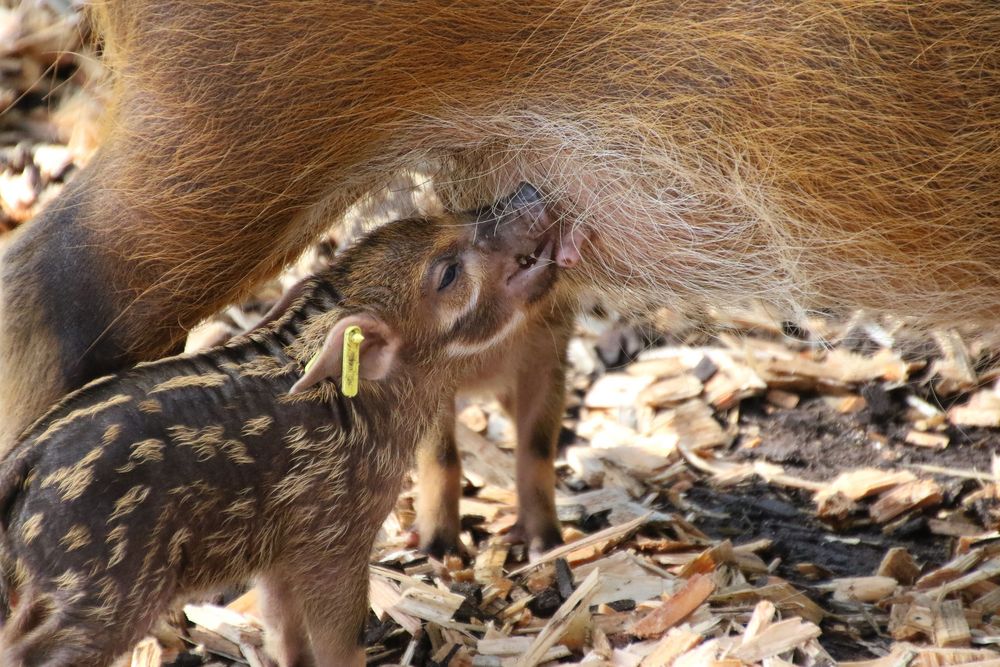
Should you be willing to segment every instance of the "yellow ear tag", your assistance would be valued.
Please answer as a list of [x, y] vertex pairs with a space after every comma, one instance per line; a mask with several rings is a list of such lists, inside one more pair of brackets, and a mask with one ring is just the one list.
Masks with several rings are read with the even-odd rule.
[[345, 331], [343, 341], [342, 364], [342, 382], [341, 393], [346, 397], [354, 397], [358, 394], [360, 358], [360, 347], [364, 337], [359, 326], [350, 326]]
[[303, 375], [309, 372], [309, 370], [315, 365], [320, 355], [318, 351], [307, 363], [304, 368]]

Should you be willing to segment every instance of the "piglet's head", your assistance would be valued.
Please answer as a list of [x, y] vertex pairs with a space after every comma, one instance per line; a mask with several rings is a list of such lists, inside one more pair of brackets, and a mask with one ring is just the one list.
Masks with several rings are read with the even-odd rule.
[[459, 214], [397, 221], [379, 228], [342, 254], [326, 276], [343, 296], [337, 321], [331, 324], [316, 360], [292, 389], [293, 393], [304, 391], [322, 380], [340, 376], [343, 333], [352, 325], [360, 326], [365, 337], [360, 350], [361, 378], [378, 381], [391, 375], [396, 368], [428, 366], [448, 372], [518, 335], [529, 311], [542, 306], [552, 293], [561, 269], [574, 265], [579, 259], [576, 240], [559, 234], [540, 193], [532, 185], [522, 184], [516, 191], [484, 208]]

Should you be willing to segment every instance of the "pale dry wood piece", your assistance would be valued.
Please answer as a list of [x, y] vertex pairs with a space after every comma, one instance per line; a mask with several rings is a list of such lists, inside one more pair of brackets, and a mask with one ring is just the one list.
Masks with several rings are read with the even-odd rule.
[[950, 439], [948, 435], [941, 433], [934, 433], [915, 430], [911, 429], [904, 438], [907, 443], [917, 446], [940, 450], [945, 448], [949, 445]]
[[927, 590], [927, 594], [939, 597], [943, 597], [955, 592], [966, 589], [978, 583], [1000, 576], [1000, 557], [997, 557], [983, 563], [974, 570], [949, 582], [940, 585], [940, 586]]
[[933, 635], [935, 615], [932, 606], [932, 601], [925, 596], [921, 596], [916, 603], [912, 604], [907, 611], [899, 628], [899, 632], [914, 637], [922, 635], [930, 639]]
[[183, 609], [185, 615], [190, 622], [222, 637], [235, 645], [243, 643], [255, 646], [263, 646], [263, 632], [260, 626], [254, 624], [244, 615], [225, 607], [207, 604], [196, 605], [188, 604]]
[[817, 502], [829, 496], [839, 493], [852, 500], [860, 500], [869, 496], [877, 494], [897, 486], [915, 481], [917, 477], [908, 471], [897, 471], [889, 472], [873, 468], [864, 468], [841, 473], [816, 494]]
[[663, 604], [636, 622], [628, 632], [634, 636], [645, 639], [659, 636], [685, 619], [708, 599], [715, 590], [715, 584], [710, 577], [700, 574], [694, 574], [679, 591], [665, 599]]
[[891, 606], [890, 611], [887, 629], [892, 638], [898, 640], [912, 640], [916, 639], [925, 633], [925, 629], [920, 627], [916, 627], [908, 623], [909, 616], [912, 605], [905, 602], [897, 602]]
[[990, 473], [973, 470], [960, 469], [929, 464], [912, 464], [908, 466], [914, 469], [933, 474], [937, 474], [964, 479], [969, 479], [987, 482], [991, 482], [995, 481], [995, 476]]
[[965, 667], [1000, 667], [1000, 654], [991, 649], [961, 649], [922, 647], [907, 643], [900, 643], [893, 646], [889, 655], [871, 660], [843, 662], [838, 667], [945, 667], [961, 665]]
[[459, 500], [459, 510], [460, 516], [481, 516], [487, 521], [491, 521], [495, 519], [500, 512], [509, 507], [475, 498], [461, 497]]
[[479, 554], [476, 558], [474, 566], [474, 578], [477, 583], [487, 585], [503, 577], [503, 568], [510, 550], [510, 545], [494, 538]]
[[576, 435], [588, 441], [591, 447], [602, 448], [612, 448], [617, 446], [633, 444], [637, 438], [638, 417], [634, 411], [623, 409], [612, 411], [589, 409], [581, 412], [581, 419], [576, 423]]
[[905, 401], [908, 406], [921, 415], [924, 420], [932, 420], [940, 423], [944, 422], [946, 416], [942, 409], [935, 405], [913, 394], [909, 394], [905, 397]]
[[511, 488], [504, 488], [491, 485], [485, 485], [480, 487], [477, 493], [477, 497], [481, 500], [507, 505], [512, 507], [516, 505], [517, 501], [517, 496], [515, 491]]
[[933, 635], [934, 643], [939, 647], [967, 647], [971, 639], [970, 629], [960, 600], [943, 600], [933, 608]]
[[767, 356], [767, 352], [757, 354], [755, 368], [766, 381], [780, 387], [792, 386], [804, 388], [846, 388], [873, 381], [901, 382], [906, 380], [912, 367], [891, 350], [882, 349], [869, 358], [842, 348], [827, 351], [825, 358], [821, 362], [801, 355], [789, 356], [785, 353], [781, 358]]
[[509, 573], [510, 577], [518, 576], [539, 566], [564, 556], [570, 563], [593, 557], [604, 552], [613, 545], [626, 538], [633, 532], [649, 521], [653, 513], [648, 513], [618, 526], [612, 526], [580, 539], [575, 542], [557, 547], [543, 554], [535, 561], [516, 569]]
[[493, 579], [493, 581], [482, 589], [482, 601], [480, 605], [484, 609], [493, 602], [499, 599], [503, 599], [507, 597], [515, 583], [509, 579], [503, 578]]
[[848, 498], [840, 493], [830, 495], [826, 495], [816, 499], [816, 516], [821, 520], [830, 524], [839, 525], [852, 522], [852, 518], [860, 507], [859, 503]]
[[896, 579], [886, 576], [867, 576], [865, 577], [849, 577], [833, 579], [829, 584], [817, 586], [820, 590], [832, 591], [834, 599], [844, 601], [855, 601], [869, 603], [874, 603], [891, 596], [899, 584]]
[[656, 377], [633, 375], [622, 373], [608, 373], [597, 379], [584, 397], [584, 405], [589, 408], [609, 409], [624, 408], [631, 408], [638, 402], [641, 392], [655, 381]]
[[605, 632], [595, 625], [592, 629], [592, 651], [599, 657], [606, 660], [612, 656], [613, 649], [609, 640]]
[[[624, 371], [630, 375], [660, 378], [670, 378], [690, 371], [697, 364], [697, 360], [691, 358], [691, 354], [675, 354], [677, 355], [654, 358], [643, 358], [631, 364]], [[657, 353], [661, 350], [652, 350], [642, 354], [646, 357], [650, 352]], [[674, 348], [686, 352], [691, 351], [685, 348]]]
[[639, 667], [671, 667], [679, 657], [697, 646], [704, 639], [701, 635], [686, 627], [671, 628], [672, 629], [660, 640], [649, 654], [639, 663]]
[[696, 574], [705, 574], [713, 572], [721, 565], [735, 562], [736, 557], [732, 543], [728, 539], [707, 548], [683, 566], [677, 576], [686, 579]]
[[793, 393], [777, 389], [768, 390], [765, 397], [768, 402], [780, 408], [787, 409], [795, 408], [799, 404], [800, 398], [798, 394]]
[[768, 389], [768, 385], [758, 374], [754, 369], [742, 362], [738, 362], [729, 354], [720, 350], [713, 350], [708, 353], [709, 358], [719, 368], [704, 384], [704, 397], [711, 405], [720, 410], [727, 410], [735, 406], [745, 399], [760, 395]]
[[269, 656], [262, 647], [255, 646], [241, 643], [239, 646], [242, 655], [250, 667], [277, 667], [276, 663]]
[[204, 647], [207, 652], [236, 660], [240, 659], [242, 655], [239, 644], [229, 640], [215, 632], [198, 625], [194, 625], [188, 629], [188, 635], [191, 641]]
[[981, 548], [957, 555], [953, 559], [919, 578], [915, 585], [917, 589], [923, 590], [930, 589], [957, 578], [969, 571], [980, 563], [985, 556], [985, 551]]
[[718, 640], [713, 639], [700, 645], [692, 650], [677, 658], [672, 667], [746, 667], [745, 663], [739, 659], [722, 657], [724, 649]]
[[240, 614], [250, 617], [256, 624], [260, 625], [260, 614], [258, 606], [259, 600], [259, 592], [257, 588], [253, 587], [243, 594], [228, 604], [226, 608]]
[[526, 576], [523, 583], [524, 588], [533, 594], [537, 594], [552, 586], [555, 580], [555, 572], [553, 564], [546, 564]]
[[[515, 667], [519, 658], [515, 656], [494, 656], [479, 654], [475, 654], [468, 663], [468, 667]], [[554, 665], [561, 662], [572, 655], [571, 651], [562, 645], [556, 645], [549, 648], [547, 652], [543, 655], [539, 662], [543, 664]], [[448, 663], [449, 667], [461, 667], [460, 664], [456, 664], [454, 658]]]
[[38, 172], [32, 164], [31, 168], [26, 168], [19, 173], [13, 173], [7, 170], [0, 171], [0, 208], [7, 217], [17, 222], [25, 222], [34, 215], [34, 207], [41, 189], [41, 184]]
[[473, 431], [481, 434], [486, 431], [488, 424], [488, 418], [486, 414], [479, 405], [473, 404], [466, 407], [459, 412], [456, 417], [458, 421], [466, 426]]
[[[614, 488], [623, 488], [631, 498], [641, 497], [646, 491], [646, 487], [612, 460], [603, 460], [605, 468], [604, 479], [605, 485]], [[618, 523], [635, 516], [635, 512], [626, 511], [623, 515], [619, 508], [615, 508], [607, 518], [613, 523]], [[608, 459], [614, 459], [612, 454]]]
[[994, 614], [1000, 610], [1000, 585], [998, 587], [982, 595], [974, 600], [971, 604], [971, 608], [985, 615]]
[[609, 608], [605, 609], [606, 605], [599, 605], [599, 612], [592, 617], [593, 627], [598, 628], [609, 637], [624, 634], [626, 631], [637, 619], [641, 612], [635, 610], [626, 612], [617, 612]]
[[819, 624], [825, 616], [825, 611], [803, 593], [797, 590], [787, 582], [772, 576], [767, 585], [758, 588], [748, 587], [733, 587], [718, 593], [712, 597], [712, 602], [722, 604], [755, 603], [760, 600], [770, 600], [786, 615], [796, 615], [814, 623]]
[[484, 638], [479, 640], [476, 645], [476, 649], [479, 654], [486, 655], [511, 656], [519, 656], [526, 652], [535, 640], [531, 637], [519, 636], [515, 637], [505, 636], [496, 638]]
[[885, 576], [895, 578], [901, 585], [912, 585], [920, 574], [920, 569], [907, 549], [903, 547], [894, 547], [887, 551], [881, 562], [877, 572], [878, 576]]
[[675, 592], [681, 585], [678, 579], [646, 563], [633, 554], [623, 551], [618, 551], [606, 557], [576, 568], [575, 573], [578, 577], [587, 576], [594, 568], [599, 568], [602, 573], [598, 588], [592, 598], [592, 604], [598, 604], [612, 602], [619, 600], [632, 600], [638, 603], [654, 599], [660, 599], [663, 595]]
[[743, 645], [757, 637], [764, 630], [770, 626], [776, 614], [777, 610], [773, 603], [768, 600], [761, 600], [756, 604], [739, 643]]
[[559, 640], [563, 633], [578, 614], [589, 614], [588, 605], [590, 597], [596, 589], [600, 574], [600, 569], [594, 569], [580, 584], [571, 596], [563, 603], [534, 640], [529, 648], [515, 663], [516, 667], [533, 667], [541, 662], [549, 649]]
[[695, 452], [729, 444], [733, 437], [731, 433], [726, 432], [715, 418], [711, 409], [699, 400], [691, 400], [678, 405], [673, 409], [662, 412], [655, 417], [650, 428], [650, 435], [666, 437], [673, 447]]
[[163, 661], [163, 651], [159, 643], [155, 638], [147, 637], [139, 642], [133, 649], [131, 657], [130, 667], [159, 667]]
[[658, 381], [644, 388], [639, 394], [637, 398], [639, 402], [654, 407], [661, 407], [673, 405], [697, 397], [702, 393], [703, 385], [697, 378], [691, 375], [680, 375], [676, 377]]
[[451, 620], [453, 615], [465, 600], [463, 596], [431, 586], [404, 574], [379, 566], [371, 565], [370, 573], [398, 583], [401, 589], [401, 597], [391, 608], [415, 617], [446, 627], [455, 625]]
[[954, 406], [948, 410], [948, 417], [950, 422], [958, 426], [974, 426], [995, 428], [1000, 426], [1000, 397], [993, 388], [987, 388], [974, 393], [967, 404]]
[[501, 619], [507, 622], [516, 621], [526, 609], [529, 603], [536, 598], [534, 595], [525, 595], [525, 596], [513, 602], [502, 610], [499, 615]]
[[884, 523], [906, 512], [923, 509], [940, 504], [943, 499], [943, 495], [940, 485], [932, 479], [914, 481], [897, 487], [883, 494], [869, 509], [870, 516], [878, 523]]
[[810, 640], [821, 636], [821, 630], [817, 625], [799, 618], [793, 618], [774, 623], [763, 630], [754, 638], [736, 648], [731, 655], [745, 662], [752, 663], [787, 652]]
[[[982, 534], [982, 526], [966, 519], [956, 512], [949, 512], [946, 518], [936, 518], [928, 519], [927, 524], [929, 531], [935, 535], [950, 537], [974, 537]], [[972, 494], [963, 499], [963, 503], [970, 498]]]
[[[567, 460], [576, 471], [578, 466], [573, 463], [574, 456], [581, 460], [578, 465], [583, 469], [578, 471], [582, 479], [597, 474], [601, 480], [605, 479], [608, 468], [605, 464], [610, 464], [626, 472], [634, 478], [648, 483], [654, 477], [661, 473], [676, 457], [676, 450], [667, 439], [655, 437], [637, 437], [635, 446], [624, 445], [607, 448], [587, 448], [586, 452], [576, 451], [567, 451]], [[601, 465], [596, 465], [586, 458], [600, 461]]]
[[940, 330], [932, 333], [943, 354], [942, 358], [933, 360], [929, 377], [936, 377], [934, 384], [935, 391], [937, 395], [945, 396], [968, 391], [977, 385], [977, 377], [972, 365], [968, 349], [958, 332], [951, 330]]
[[[593, 625], [591, 613], [576, 613], [568, 622], [559, 641], [559, 645], [566, 647], [569, 651], [576, 653], [582, 653], [589, 642], [590, 633], [590, 629]], [[592, 596], [587, 605], [590, 610], [594, 607]]]
[[388, 581], [382, 577], [371, 575], [369, 579], [369, 603], [372, 609], [380, 620], [386, 615], [390, 617], [405, 630], [412, 635], [421, 628], [420, 620], [409, 614], [399, 610], [397, 606], [402, 597], [398, 587], [395, 583]]
[[513, 454], [502, 449], [488, 439], [473, 431], [463, 424], [457, 422], [455, 433], [456, 440], [461, 455], [464, 475], [478, 486], [491, 485], [509, 489], [515, 487], [513, 472], [515, 467]]
[[604, 486], [604, 478], [606, 470], [600, 449], [594, 448], [588, 445], [573, 445], [565, 449], [565, 457], [566, 461], [576, 476], [590, 487], [599, 488]]
[[765, 481], [772, 484], [803, 490], [815, 493], [821, 491], [825, 486], [825, 484], [797, 477], [786, 473], [781, 466], [765, 461], [755, 461], [753, 464], [753, 471]]
[[839, 413], [844, 414], [854, 414], [859, 412], [867, 406], [867, 402], [862, 396], [853, 394], [842, 396], [824, 396], [824, 403]]

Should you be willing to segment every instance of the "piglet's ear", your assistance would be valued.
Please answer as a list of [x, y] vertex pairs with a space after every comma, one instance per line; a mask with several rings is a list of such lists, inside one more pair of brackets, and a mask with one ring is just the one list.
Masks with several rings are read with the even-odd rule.
[[340, 378], [342, 371], [343, 337], [346, 330], [352, 326], [359, 326], [364, 337], [360, 350], [360, 377], [370, 380], [381, 380], [388, 376], [397, 362], [400, 346], [400, 340], [393, 330], [382, 320], [370, 314], [363, 313], [345, 317], [337, 322], [328, 334], [320, 351], [309, 368], [290, 390], [290, 395], [304, 392], [327, 378]]

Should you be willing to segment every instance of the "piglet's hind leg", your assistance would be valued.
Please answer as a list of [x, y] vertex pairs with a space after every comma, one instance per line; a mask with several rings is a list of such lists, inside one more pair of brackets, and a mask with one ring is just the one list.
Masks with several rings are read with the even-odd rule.
[[271, 573], [258, 579], [257, 585], [260, 596], [260, 608], [265, 627], [265, 649], [277, 663], [278, 667], [304, 667], [310, 664], [308, 645], [300, 603], [286, 577], [280, 573]]
[[295, 587], [304, 592], [302, 605], [311, 648], [316, 667], [363, 667], [365, 663], [363, 636], [368, 609], [368, 555], [370, 551], [370, 542], [359, 547], [356, 553], [332, 563], [328, 567], [315, 569]]

